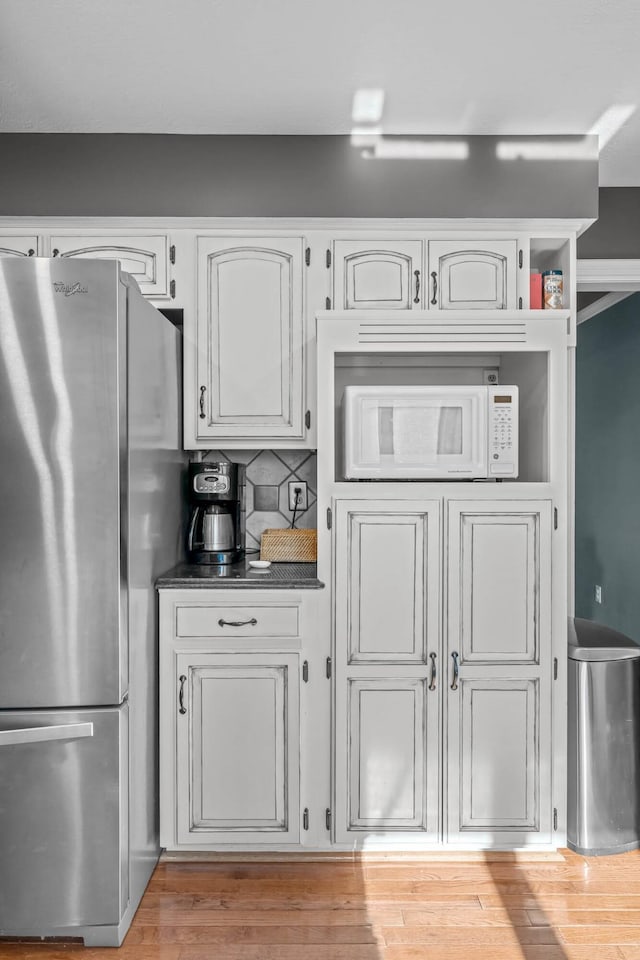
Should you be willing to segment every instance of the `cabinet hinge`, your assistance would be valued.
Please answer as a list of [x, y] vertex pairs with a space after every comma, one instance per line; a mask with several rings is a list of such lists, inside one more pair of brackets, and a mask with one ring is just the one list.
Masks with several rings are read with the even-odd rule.
[[553, 664], [553, 679], [556, 680], [558, 679], [558, 659], [554, 657]]
[[331, 250], [328, 248], [326, 251], [326, 266], [328, 270], [331, 266], [332, 260]]
[[325, 307], [327, 310], [331, 309], [331, 298], [326, 296]]
[[521, 248], [519, 251], [519, 268], [521, 269], [523, 266], [523, 251]]
[[332, 659], [329, 655], [326, 659], [326, 677], [327, 679], [331, 679], [332, 673]]
[[305, 416], [305, 425], [308, 430], [311, 426], [311, 414], [310, 410], [307, 410]]
[[175, 299], [176, 295], [176, 282], [175, 280], [171, 280], [170, 285], [170, 295], [172, 299]]
[[304, 830], [307, 831], [309, 830], [309, 808], [304, 808], [302, 820], [302, 825]]
[[327, 529], [331, 530], [332, 526], [332, 511], [331, 507], [327, 507], [326, 515]]
[[169, 249], [169, 256], [170, 262], [171, 264], [175, 264], [176, 260], [176, 249], [174, 244], [172, 244]]
[[311, 251], [309, 246], [305, 250], [305, 262], [307, 266], [310, 266], [311, 258]]
[[331, 812], [330, 808], [326, 808], [325, 815], [325, 823], [327, 831], [331, 831]]
[[557, 808], [553, 808], [553, 830], [557, 832], [558, 826], [558, 813]]
[[554, 529], [557, 530], [558, 528], [558, 511], [557, 507], [554, 507]]
[[302, 678], [304, 683], [308, 683], [309, 679], [309, 664], [307, 660], [304, 660], [302, 668]]

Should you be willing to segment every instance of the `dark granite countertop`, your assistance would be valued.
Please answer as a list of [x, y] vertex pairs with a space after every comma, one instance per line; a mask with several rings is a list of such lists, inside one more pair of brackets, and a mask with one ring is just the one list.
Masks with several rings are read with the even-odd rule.
[[221, 566], [181, 563], [161, 575], [156, 581], [156, 589], [183, 588], [230, 588], [259, 589], [321, 589], [325, 584], [317, 579], [316, 563], [287, 563], [273, 562], [267, 570], [260, 571], [250, 567], [247, 559], [232, 564]]

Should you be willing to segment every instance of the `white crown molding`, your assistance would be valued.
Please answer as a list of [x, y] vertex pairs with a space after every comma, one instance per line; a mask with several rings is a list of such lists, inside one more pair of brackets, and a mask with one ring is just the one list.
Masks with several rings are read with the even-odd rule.
[[56, 216], [34, 217], [0, 216], [0, 229], [30, 232], [81, 229], [90, 231], [155, 229], [161, 231], [182, 230], [189, 231], [242, 230], [254, 231], [260, 229], [276, 234], [294, 229], [303, 235], [308, 231], [358, 230], [363, 232], [395, 230], [408, 232], [450, 231], [458, 236], [474, 232], [493, 235], [502, 233], [510, 237], [515, 232], [523, 232], [539, 238], [561, 238], [574, 234], [579, 235], [592, 224], [594, 220], [513, 218], [496, 219], [448, 218], [435, 219], [387, 218], [242, 217], [110, 217], [84, 216], [70, 217]]

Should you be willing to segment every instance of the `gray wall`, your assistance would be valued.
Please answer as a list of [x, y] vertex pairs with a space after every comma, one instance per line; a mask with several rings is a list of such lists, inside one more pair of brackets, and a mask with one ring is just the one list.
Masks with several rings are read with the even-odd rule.
[[[597, 217], [598, 195], [597, 137], [544, 137], [550, 148], [572, 146], [583, 152], [581, 159], [501, 160], [496, 157], [497, 140], [537, 141], [541, 138], [468, 137], [469, 155], [467, 160], [365, 159], [347, 136], [202, 136], [110, 134], [0, 134], [0, 215], [29, 216], [222, 216], [377, 217], [435, 218], [444, 217], [551, 217], [589, 219]], [[461, 138], [384, 138], [420, 145]]]
[[[640, 293], [634, 295], [578, 327], [576, 438], [576, 615], [608, 625], [640, 641]], [[594, 602], [594, 584], [602, 585], [603, 604]]]
[[613, 258], [640, 258], [640, 187], [611, 187], [599, 189], [599, 207], [598, 220], [578, 239], [577, 252], [579, 258], [588, 259]]

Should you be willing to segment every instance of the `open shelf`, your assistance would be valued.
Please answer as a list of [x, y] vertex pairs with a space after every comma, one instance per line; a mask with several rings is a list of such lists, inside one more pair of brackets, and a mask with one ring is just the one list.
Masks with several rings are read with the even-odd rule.
[[[519, 390], [519, 477], [504, 483], [548, 482], [550, 477], [549, 460], [549, 354], [544, 351], [475, 352], [471, 353], [336, 353], [334, 375], [335, 472], [333, 481], [344, 482], [343, 417], [342, 404], [345, 387], [349, 385], [449, 385], [458, 386], [481, 385], [492, 381], [489, 376], [497, 376], [497, 382], [517, 386]], [[470, 484], [478, 481], [461, 480], [456, 483]], [[354, 484], [367, 481], [347, 481]]]

